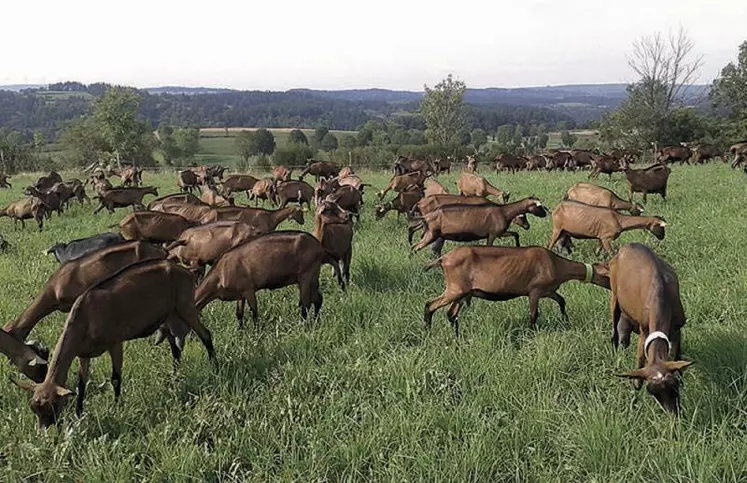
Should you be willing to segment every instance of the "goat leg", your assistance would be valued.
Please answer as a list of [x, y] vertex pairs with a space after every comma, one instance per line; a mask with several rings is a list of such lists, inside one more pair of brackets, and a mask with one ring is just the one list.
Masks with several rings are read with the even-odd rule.
[[241, 298], [236, 302], [236, 312], [237, 324], [239, 329], [243, 328], [244, 324], [245, 299]]
[[447, 317], [453, 328], [455, 333], [455, 337], [458, 339], [460, 337], [459, 330], [459, 312], [461, 308], [461, 302], [460, 301], [452, 303], [447, 312]]
[[529, 293], [530, 315], [530, 324], [533, 329], [536, 328], [536, 323], [538, 316], [538, 308], [539, 298], [540, 298], [539, 294], [535, 289]]
[[111, 382], [114, 390], [115, 401], [118, 401], [121, 395], [122, 368], [123, 362], [123, 342], [119, 342], [112, 346], [109, 350], [112, 366]]
[[76, 416], [80, 417], [83, 412], [83, 403], [85, 396], [86, 385], [89, 375], [90, 363], [90, 359], [88, 358], [79, 357], [78, 382], [78, 392], [76, 400]]
[[561, 295], [556, 292], [553, 292], [546, 297], [553, 299], [558, 305], [563, 319], [566, 323], [568, 320], [566, 309], [566, 304], [565, 300]]

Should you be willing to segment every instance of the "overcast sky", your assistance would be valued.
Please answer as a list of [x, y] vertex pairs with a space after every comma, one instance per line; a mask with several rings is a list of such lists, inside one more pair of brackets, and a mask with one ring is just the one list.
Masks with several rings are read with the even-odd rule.
[[699, 80], [709, 82], [728, 61], [735, 59], [738, 45], [747, 38], [747, 1], [722, 0], [523, 0], [464, 0], [453, 2], [398, 0], [357, 1], [353, 0], [285, 0], [213, 1], [134, 0], [115, 2], [104, 0], [2, 0], [0, 34], [0, 85], [78, 80], [87, 83], [100, 81], [141, 87], [167, 85], [226, 87], [245, 89], [282, 90], [297, 87], [331, 89], [376, 87], [421, 90], [424, 83], [433, 84], [451, 71], [471, 87], [502, 87], [633, 81], [626, 57], [635, 38], [659, 31], [664, 33], [685, 27], [705, 61]]

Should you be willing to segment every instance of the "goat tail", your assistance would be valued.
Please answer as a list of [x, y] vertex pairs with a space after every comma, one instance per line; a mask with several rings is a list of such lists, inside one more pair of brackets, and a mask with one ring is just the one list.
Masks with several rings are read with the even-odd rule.
[[163, 248], [167, 251], [170, 251], [175, 248], [181, 246], [187, 245], [187, 241], [182, 239], [183, 240], [177, 240], [171, 243], [165, 247]]
[[430, 262], [423, 267], [424, 271], [428, 271], [433, 268], [440, 267], [442, 267], [442, 258], [444, 257], [440, 257]]

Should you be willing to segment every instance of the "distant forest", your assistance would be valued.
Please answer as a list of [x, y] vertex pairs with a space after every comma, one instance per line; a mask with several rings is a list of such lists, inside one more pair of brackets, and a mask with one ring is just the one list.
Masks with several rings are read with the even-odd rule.
[[[421, 93], [377, 90], [349, 91], [321, 91], [299, 90], [280, 92], [174, 87], [137, 90], [141, 98], [141, 115], [154, 129], [161, 125], [212, 127], [288, 127], [311, 128], [324, 124], [334, 130], [357, 130], [370, 119], [395, 122], [407, 128], [423, 128], [423, 123], [417, 112]], [[94, 99], [102, 95], [111, 86], [101, 83], [86, 85], [76, 82], [64, 82], [40, 88], [25, 89], [18, 92], [0, 90], [0, 126], [27, 133], [41, 129], [49, 139], [54, 139], [67, 122], [91, 111]], [[555, 124], [562, 121], [571, 128], [578, 124], [572, 115], [539, 105], [536, 98], [529, 106], [494, 101], [499, 97], [478, 93], [486, 90], [471, 90], [466, 95], [472, 126], [494, 133], [500, 125]]]

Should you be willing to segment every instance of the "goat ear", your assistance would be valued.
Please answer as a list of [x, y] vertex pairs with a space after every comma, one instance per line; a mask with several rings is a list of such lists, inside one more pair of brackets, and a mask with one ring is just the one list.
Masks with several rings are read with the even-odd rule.
[[646, 373], [645, 369], [636, 369], [638, 370], [622, 373], [616, 375], [620, 377], [631, 379], [646, 379]]
[[680, 360], [678, 361], [667, 361], [663, 364], [667, 369], [673, 372], [677, 371], [681, 371], [687, 368], [693, 364], [693, 361], [686, 361]]
[[62, 386], [57, 386], [56, 385], [55, 390], [56, 395], [62, 398], [66, 398], [74, 396], [75, 394], [74, 392]]
[[31, 392], [34, 392], [37, 385], [37, 384], [31, 381], [15, 379], [16, 378], [11, 378], [11, 382], [20, 388]]

